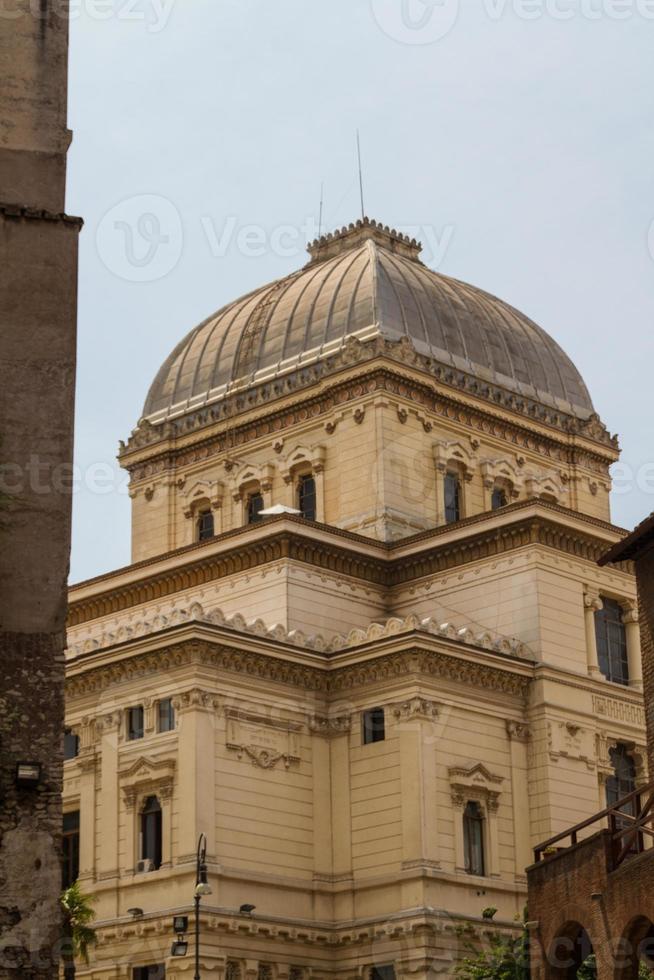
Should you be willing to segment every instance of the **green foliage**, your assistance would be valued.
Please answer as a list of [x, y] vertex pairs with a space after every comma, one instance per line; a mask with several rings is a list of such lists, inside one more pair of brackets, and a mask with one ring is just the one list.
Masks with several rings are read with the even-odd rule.
[[63, 892], [61, 899], [64, 924], [64, 933], [67, 939], [64, 959], [70, 961], [76, 957], [82, 959], [85, 963], [89, 963], [89, 948], [96, 943], [96, 933], [91, 924], [95, 916], [92, 898], [82, 893], [77, 882]]
[[[478, 949], [472, 945], [468, 946], [469, 955], [457, 966], [456, 975], [462, 980], [530, 980], [528, 932], [524, 924], [518, 937], [495, 932], [488, 934], [486, 948]], [[483, 918], [488, 918], [482, 911]], [[526, 923], [526, 909], [524, 920]]]
[[[524, 926], [521, 935], [517, 938], [493, 932], [488, 938], [488, 945], [486, 949], [479, 949], [469, 945], [469, 955], [457, 966], [456, 975], [462, 980], [530, 980], [529, 947], [527, 930]], [[597, 972], [595, 956], [591, 954], [577, 971], [577, 980], [597, 980]], [[639, 970], [639, 980], [654, 980], [654, 974], [641, 962]]]

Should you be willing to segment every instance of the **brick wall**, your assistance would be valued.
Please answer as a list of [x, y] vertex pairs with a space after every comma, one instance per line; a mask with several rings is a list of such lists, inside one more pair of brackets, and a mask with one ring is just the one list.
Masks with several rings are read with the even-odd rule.
[[637, 561], [637, 580], [638, 584], [644, 687], [646, 718], [648, 737], [648, 746], [649, 768], [650, 773], [654, 773], [654, 548]]

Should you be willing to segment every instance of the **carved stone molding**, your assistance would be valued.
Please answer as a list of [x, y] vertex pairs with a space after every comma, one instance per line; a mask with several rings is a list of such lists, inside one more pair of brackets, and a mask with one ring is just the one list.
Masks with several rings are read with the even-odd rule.
[[345, 715], [330, 716], [322, 715], [314, 715], [309, 717], [308, 724], [310, 731], [317, 735], [329, 738], [349, 734], [351, 730], [351, 715]]
[[388, 679], [422, 675], [445, 678], [466, 685], [496, 691], [525, 702], [531, 681], [531, 675], [506, 669], [499, 661], [497, 666], [479, 663], [446, 653], [417, 647], [414, 642], [406, 651], [394, 654], [383, 654], [370, 661], [345, 667], [311, 667], [262, 653], [244, 652], [239, 645], [227, 646], [222, 642], [191, 640], [166, 646], [162, 638], [162, 648], [153, 654], [142, 654], [105, 666], [97, 667], [78, 677], [71, 678], [66, 688], [69, 701], [85, 695], [101, 693], [114, 684], [169, 672], [176, 667], [193, 662], [297, 688], [329, 694], [352, 690]]
[[614, 774], [614, 767], [610, 756], [611, 750], [615, 749], [618, 743], [618, 739], [610, 737], [606, 732], [602, 731], [596, 734], [596, 764], [599, 777], [602, 782]]
[[417, 696], [394, 707], [393, 712], [396, 719], [400, 722], [404, 722], [414, 720], [422, 720], [431, 721], [436, 719], [439, 715], [440, 707], [438, 703]]
[[531, 732], [529, 726], [526, 724], [512, 720], [506, 720], [506, 729], [509, 739], [518, 741], [527, 742], [531, 736]]
[[453, 804], [459, 808], [464, 807], [469, 800], [475, 800], [485, 805], [488, 811], [493, 812], [497, 811], [503, 778], [494, 774], [480, 762], [468, 769], [457, 767], [449, 767], [448, 772]]
[[645, 712], [642, 703], [635, 703], [629, 700], [598, 695], [593, 695], [593, 709], [598, 717], [628, 724], [642, 729], [645, 725]]
[[162, 759], [157, 759], [141, 756], [129, 766], [119, 771], [118, 776], [125, 803], [128, 809], [133, 809], [140, 798], [147, 795], [157, 795], [164, 799], [169, 799], [173, 790], [176, 760], [168, 758]]
[[216, 694], [198, 688], [194, 688], [188, 691], [182, 692], [174, 697], [172, 700], [173, 707], [176, 713], [181, 714], [190, 710], [202, 710], [212, 712], [220, 707], [220, 699]]

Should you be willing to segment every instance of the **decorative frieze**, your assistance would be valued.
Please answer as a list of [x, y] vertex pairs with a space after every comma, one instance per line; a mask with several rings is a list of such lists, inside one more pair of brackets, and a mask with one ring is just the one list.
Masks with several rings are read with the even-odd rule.
[[309, 717], [308, 724], [309, 729], [312, 733], [328, 738], [349, 734], [351, 730], [351, 715], [345, 715], [329, 716], [323, 715], [314, 715]]
[[641, 728], [645, 727], [645, 712], [643, 706], [632, 701], [598, 695], [593, 695], [593, 710], [599, 717]]

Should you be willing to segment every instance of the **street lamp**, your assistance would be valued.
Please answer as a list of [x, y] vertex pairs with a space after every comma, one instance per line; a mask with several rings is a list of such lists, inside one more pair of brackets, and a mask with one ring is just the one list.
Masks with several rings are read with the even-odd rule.
[[201, 980], [200, 973], [200, 902], [203, 897], [211, 894], [212, 890], [208, 882], [206, 860], [206, 838], [205, 834], [200, 834], [197, 847], [196, 866], [196, 881], [194, 893], [195, 915], [195, 969], [194, 980]]

